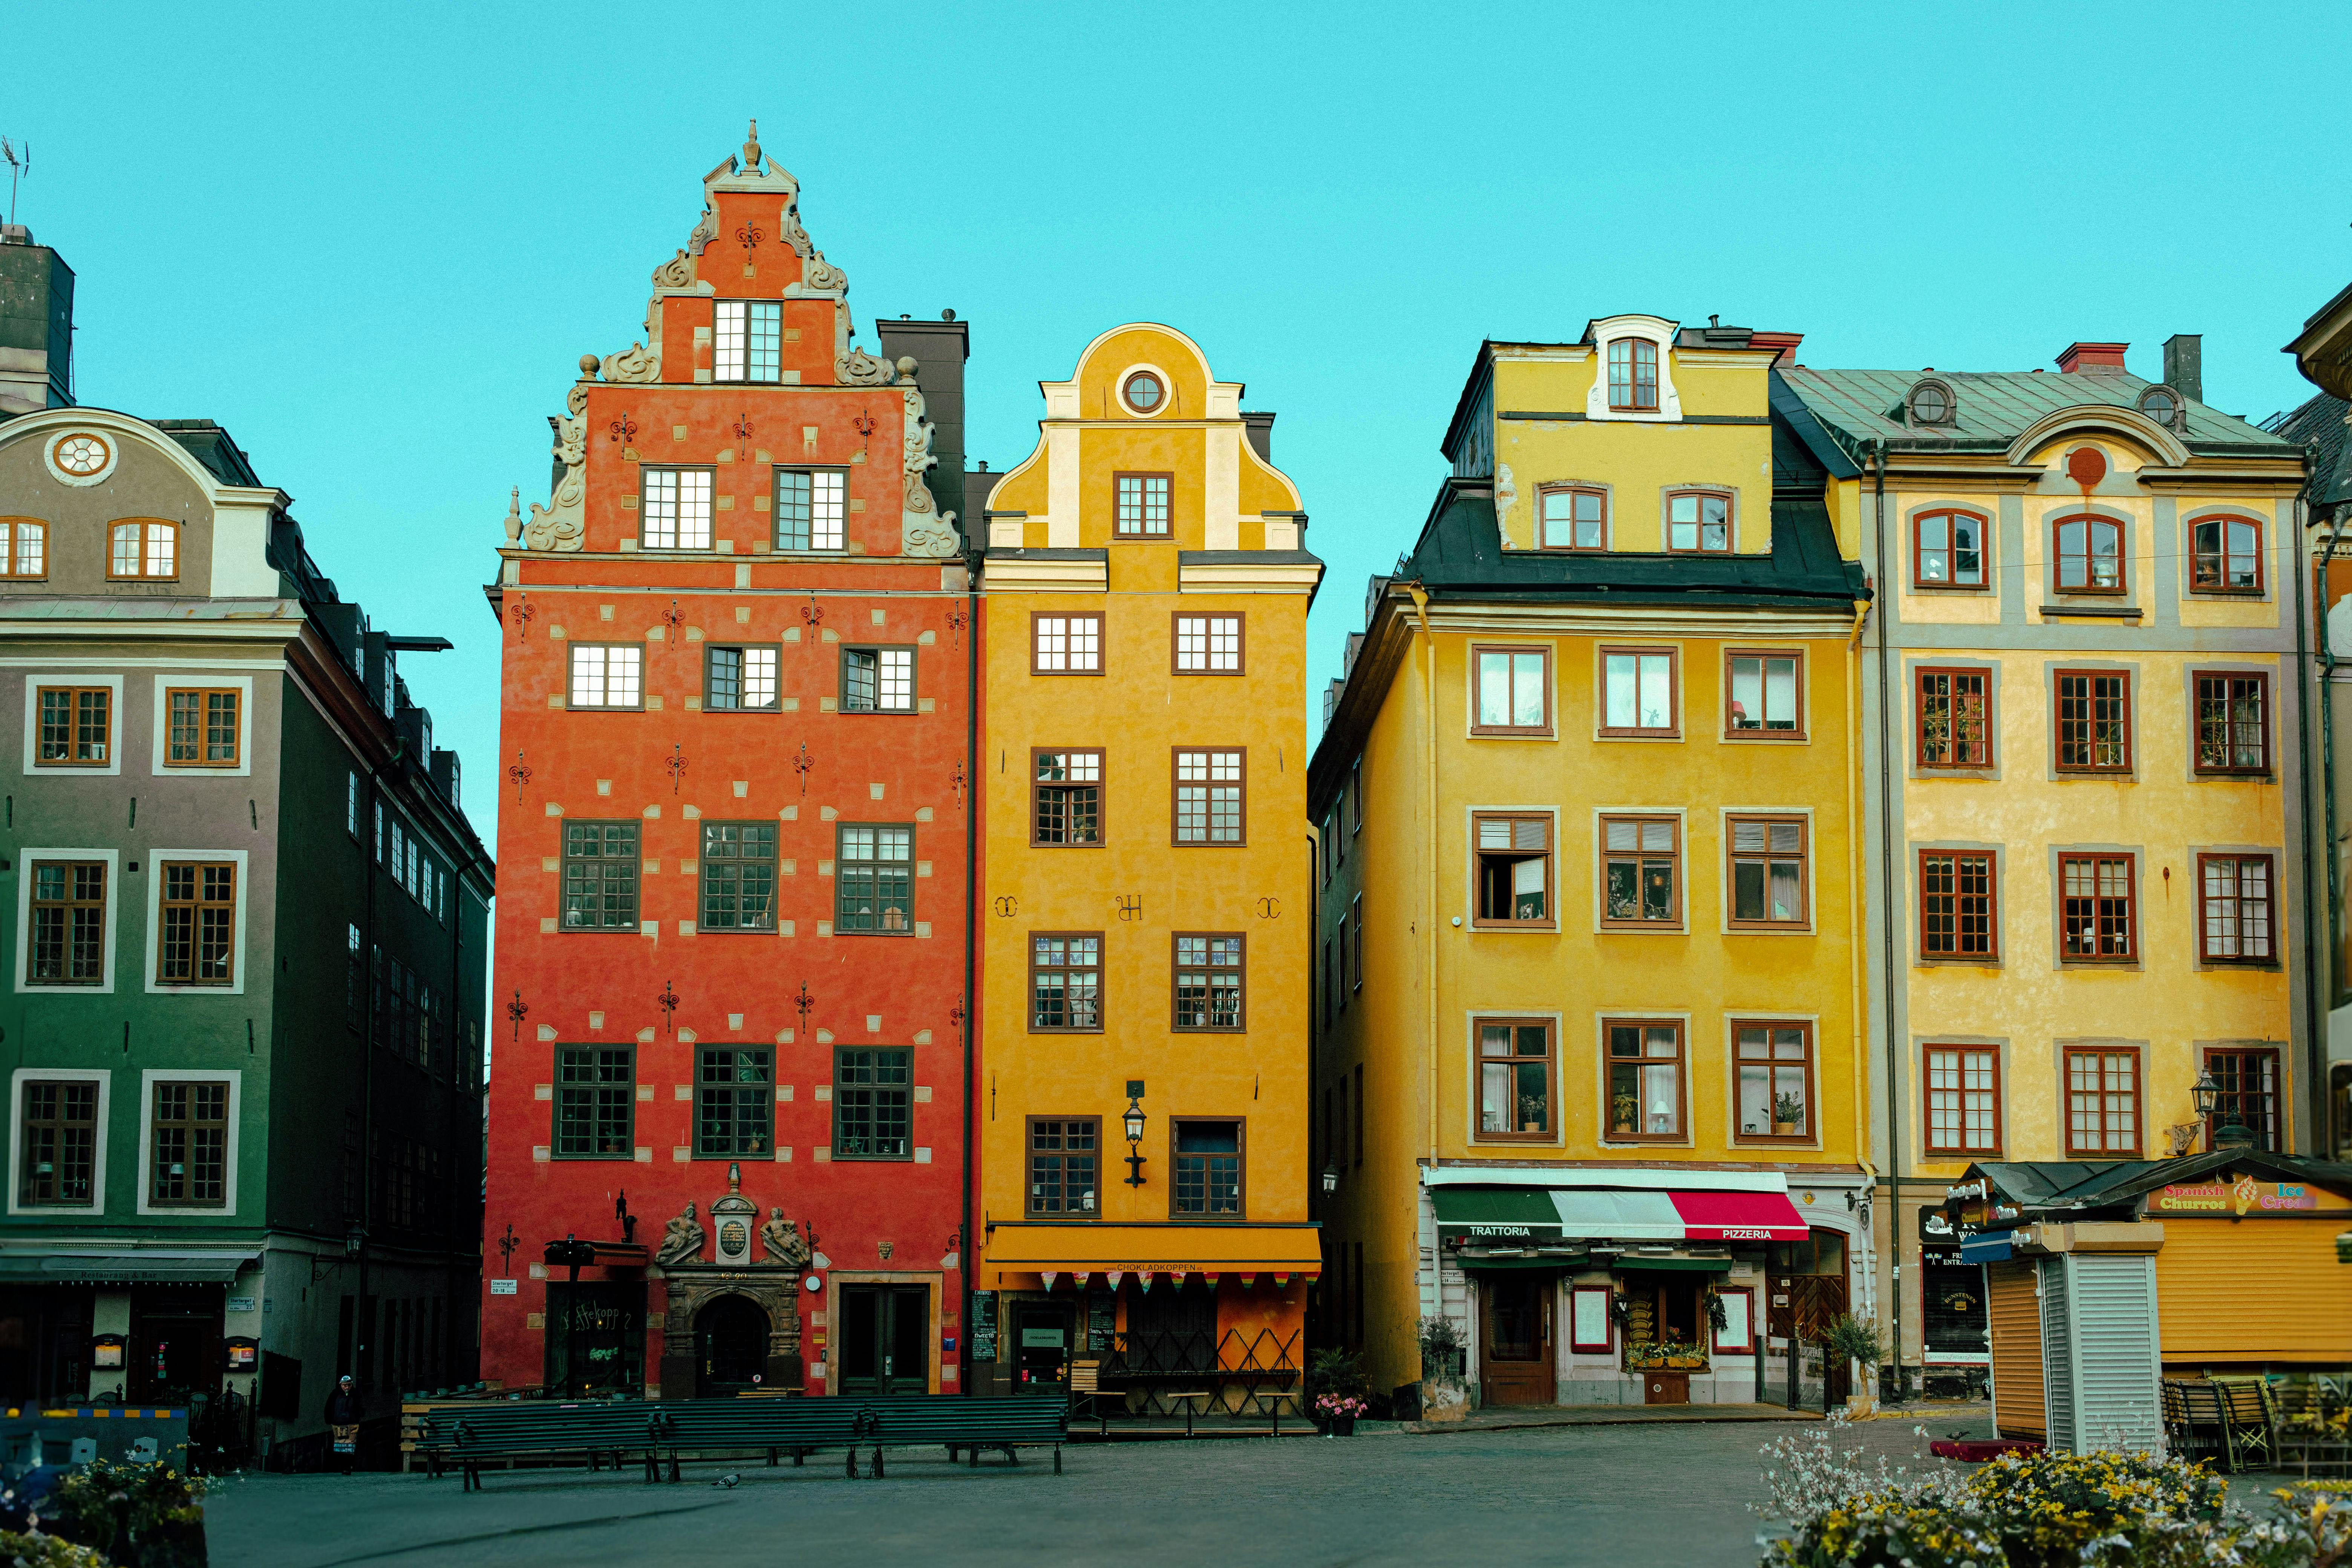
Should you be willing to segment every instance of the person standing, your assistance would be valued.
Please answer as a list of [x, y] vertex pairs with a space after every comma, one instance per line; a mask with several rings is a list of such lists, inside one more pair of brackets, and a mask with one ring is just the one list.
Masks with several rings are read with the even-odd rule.
[[351, 1474], [355, 1467], [362, 1408], [351, 1374], [343, 1374], [326, 1401], [324, 1418], [330, 1428], [331, 1450], [334, 1461], [345, 1475]]

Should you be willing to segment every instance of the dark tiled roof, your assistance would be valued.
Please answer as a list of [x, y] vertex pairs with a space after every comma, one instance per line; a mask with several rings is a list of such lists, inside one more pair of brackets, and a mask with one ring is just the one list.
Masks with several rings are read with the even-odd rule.
[[2316, 447], [2310, 501], [2315, 508], [2352, 500], [2352, 429], [2347, 429], [2347, 418], [2352, 408], [2344, 399], [2322, 393], [2306, 401], [2270, 427], [2278, 437], [2299, 446], [2309, 444]]
[[2352, 1163], [2247, 1151], [2224, 1151], [2172, 1159], [2103, 1162], [1979, 1162], [1970, 1171], [1985, 1178], [1994, 1194], [2036, 1218], [2051, 1211], [2089, 1211], [2121, 1207], [2160, 1186], [2204, 1180], [2224, 1168], [2265, 1170], [2290, 1181], [2305, 1182], [2352, 1195]]
[[156, 419], [148, 421], [185, 449], [222, 483], [257, 488], [261, 483], [247, 457], [225, 428], [209, 419]]
[[[2124, 373], [1967, 372], [1813, 369], [1793, 365], [1776, 373], [1849, 455], [1858, 460], [1867, 441], [1884, 440], [1890, 447], [1916, 450], [1998, 451], [2052, 413], [2088, 405], [2136, 409], [2141, 395], [2155, 383]], [[2278, 450], [2288, 444], [2250, 422], [2189, 400], [2182, 441], [2193, 451], [2249, 456]], [[1958, 406], [1952, 425], [1914, 430], [1904, 424], [1903, 406], [1913, 385], [1931, 377], [1951, 385]]]

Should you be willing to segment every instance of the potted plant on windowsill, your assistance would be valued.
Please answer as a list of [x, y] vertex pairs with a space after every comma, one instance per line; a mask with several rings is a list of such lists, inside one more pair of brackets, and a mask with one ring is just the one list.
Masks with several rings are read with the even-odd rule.
[[1353, 1436], [1356, 1418], [1368, 1410], [1367, 1401], [1348, 1394], [1328, 1394], [1318, 1397], [1314, 1404], [1315, 1414], [1327, 1436]]
[[1772, 1135], [1785, 1137], [1801, 1135], [1805, 1113], [1801, 1098], [1790, 1091], [1775, 1096], [1772, 1126]]
[[1632, 1134], [1640, 1131], [1638, 1098], [1630, 1093], [1621, 1093], [1612, 1099], [1612, 1132], [1617, 1134]]
[[1521, 1132], [1540, 1133], [1546, 1131], [1547, 1108], [1543, 1096], [1523, 1095], [1518, 1098], [1518, 1110]]

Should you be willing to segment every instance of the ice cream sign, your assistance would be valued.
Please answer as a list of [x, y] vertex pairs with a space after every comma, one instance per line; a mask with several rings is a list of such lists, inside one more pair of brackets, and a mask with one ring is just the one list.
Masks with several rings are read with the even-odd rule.
[[2305, 1184], [2258, 1181], [2243, 1176], [2233, 1184], [2212, 1183], [2168, 1185], [2150, 1194], [2147, 1212], [2152, 1215], [2210, 1215], [2234, 1217], [2313, 1211], [2321, 1206], [2317, 1194]]

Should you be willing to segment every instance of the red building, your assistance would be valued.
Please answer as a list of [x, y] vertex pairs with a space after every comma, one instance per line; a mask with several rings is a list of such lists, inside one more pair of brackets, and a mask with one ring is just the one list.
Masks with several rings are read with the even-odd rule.
[[762, 156], [755, 140], [705, 178], [705, 207], [684, 248], [655, 268], [644, 342], [582, 363], [556, 430], [551, 505], [510, 508], [492, 600], [503, 629], [500, 852], [485, 1226], [491, 1278], [482, 1307], [485, 1378], [679, 1398], [759, 1386], [831, 1392], [958, 1390], [963, 1216], [973, 610], [960, 533], [963, 324], [897, 321], [878, 331], [879, 358], [856, 346], [845, 279], [802, 229], [796, 180]]

